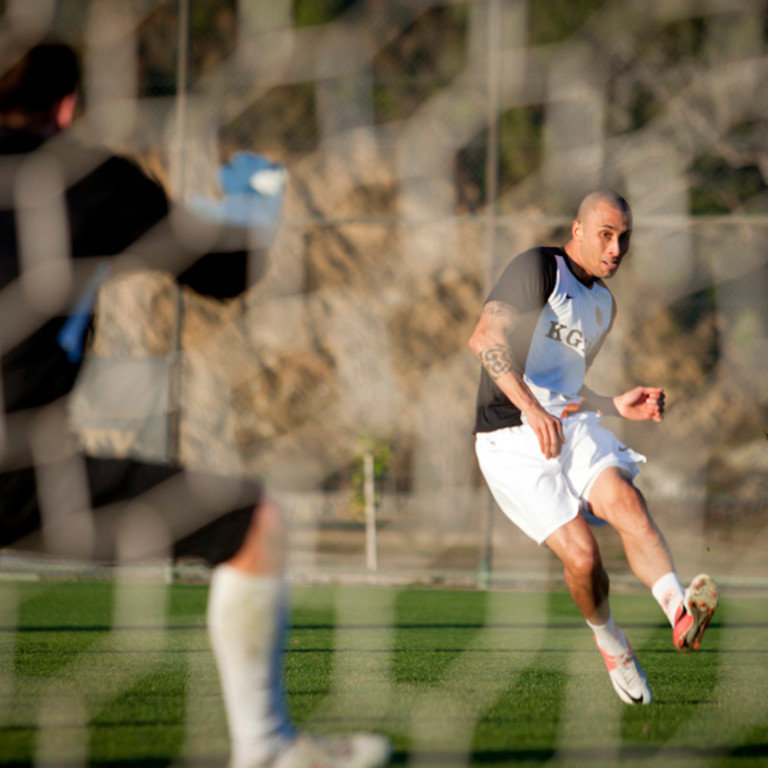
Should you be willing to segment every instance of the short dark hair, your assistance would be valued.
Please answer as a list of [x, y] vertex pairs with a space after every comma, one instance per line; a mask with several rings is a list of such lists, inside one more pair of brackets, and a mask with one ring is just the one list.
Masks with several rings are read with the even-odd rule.
[[599, 203], [607, 203], [617, 210], [622, 212], [631, 218], [631, 209], [625, 198], [614, 190], [607, 188], [602, 188], [591, 192], [584, 197], [579, 206], [577, 214], [577, 219], [582, 219], [587, 208], [591, 208]]
[[42, 42], [29, 49], [0, 75], [0, 115], [19, 114], [33, 122], [47, 118], [58, 101], [76, 91], [80, 76], [80, 68], [76, 53], [69, 45], [59, 42]]

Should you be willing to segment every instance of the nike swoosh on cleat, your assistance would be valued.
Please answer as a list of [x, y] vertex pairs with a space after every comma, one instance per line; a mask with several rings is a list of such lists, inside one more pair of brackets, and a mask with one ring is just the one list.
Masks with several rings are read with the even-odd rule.
[[618, 687], [624, 692], [633, 703], [638, 704], [643, 703], [643, 699], [642, 695], [638, 697], [634, 696], [628, 691], [624, 687], [617, 683]]

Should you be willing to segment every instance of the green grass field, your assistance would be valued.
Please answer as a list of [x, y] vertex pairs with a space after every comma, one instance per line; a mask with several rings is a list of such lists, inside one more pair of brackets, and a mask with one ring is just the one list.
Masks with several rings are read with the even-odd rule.
[[[768, 766], [768, 598], [725, 595], [700, 653], [682, 657], [672, 649], [670, 631], [649, 595], [615, 595], [614, 615], [629, 634], [654, 688], [656, 700], [652, 707], [626, 707], [615, 697], [590, 634], [566, 595], [557, 593], [483, 592], [374, 587], [298, 587], [293, 589], [293, 628], [287, 645], [286, 672], [292, 715], [304, 727], [319, 732], [377, 730], [393, 738], [395, 765], [468, 766], [543, 765]], [[204, 625], [206, 586], [121, 585], [101, 582], [0, 582], [0, 766], [225, 766], [228, 746], [218, 683]]]

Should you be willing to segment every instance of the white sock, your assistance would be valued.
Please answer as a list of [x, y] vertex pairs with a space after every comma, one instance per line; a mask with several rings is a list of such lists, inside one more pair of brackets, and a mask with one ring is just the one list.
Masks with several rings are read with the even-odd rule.
[[211, 580], [208, 602], [208, 630], [220, 677], [232, 745], [232, 767], [239, 768], [258, 764], [274, 756], [294, 735], [285, 709], [281, 658], [285, 625], [285, 584], [280, 577], [251, 576], [224, 564], [215, 568]]
[[658, 579], [653, 585], [651, 590], [654, 597], [661, 607], [669, 621], [670, 625], [674, 626], [676, 614], [680, 604], [684, 598], [684, 591], [678, 576], [675, 572], [670, 572]]
[[615, 625], [611, 614], [609, 614], [609, 618], [605, 625], [597, 625], [587, 620], [588, 626], [593, 630], [598, 646], [607, 653], [614, 656], [625, 652], [628, 648], [628, 643], [626, 637], [621, 629]]

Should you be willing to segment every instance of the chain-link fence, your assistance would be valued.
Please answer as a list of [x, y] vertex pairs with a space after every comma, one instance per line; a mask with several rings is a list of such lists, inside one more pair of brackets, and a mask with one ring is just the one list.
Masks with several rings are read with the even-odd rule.
[[[85, 440], [98, 453], [175, 453], [186, 463], [262, 474], [294, 519], [297, 572], [365, 568], [360, 498], [362, 457], [370, 446], [387, 448], [378, 468], [380, 571], [476, 572], [479, 562], [505, 573], [521, 570], [521, 541], [494, 513], [476, 470], [471, 433], [478, 366], [465, 346], [487, 290], [509, 259], [531, 245], [564, 242], [575, 202], [587, 189], [610, 184], [626, 194], [635, 211], [632, 255], [612, 285], [620, 307], [616, 327], [591, 376], [593, 388], [608, 393], [639, 382], [666, 386], [670, 411], [663, 426], [614, 426], [651, 460], [640, 481], [665, 526], [700, 534], [690, 560], [706, 560], [711, 542], [730, 537], [718, 551], [720, 569], [754, 575], [743, 553], [762, 535], [768, 495], [768, 348], [768, 152], [765, 141], [768, 108], [761, 95], [768, 65], [765, 4], [761, 2], [651, 4], [626, 0], [488, 0], [473, 2], [306, 0], [144, 0], [125, 4], [95, 0], [1, 2], [3, 31], [24, 29], [31, 41], [52, 30], [81, 50], [85, 75], [78, 131], [132, 153], [159, 174], [179, 201], [218, 196], [217, 167], [236, 151], [260, 152], [287, 167], [289, 182], [267, 272], [241, 303], [220, 305], [178, 292], [160, 275], [142, 275], [105, 286], [101, 296], [102, 321], [94, 342], [94, 366], [125, 358], [152, 358], [144, 377], [167, 394], [139, 404], [124, 402], [126, 413], [89, 411]], [[125, 325], [128, 293], [165, 301], [170, 319], [159, 342], [157, 327], [138, 313]]]

